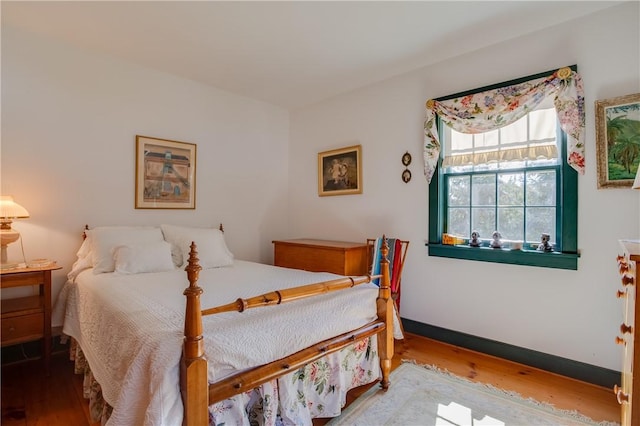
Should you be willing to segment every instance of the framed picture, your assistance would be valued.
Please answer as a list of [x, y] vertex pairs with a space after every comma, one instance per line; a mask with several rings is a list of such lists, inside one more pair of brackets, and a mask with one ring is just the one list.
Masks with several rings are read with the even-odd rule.
[[402, 173], [402, 179], [404, 183], [408, 183], [411, 180], [412, 176], [412, 175], [409, 169], [405, 169]]
[[318, 153], [318, 192], [319, 196], [339, 195], [358, 194], [362, 193], [361, 145], [357, 145]]
[[596, 116], [596, 137], [597, 159], [598, 188], [621, 187], [631, 187], [633, 183], [640, 161], [640, 104], [640, 93], [638, 93], [595, 102]]
[[136, 164], [135, 209], [195, 209], [196, 179], [196, 144], [181, 142], [136, 135]]
[[402, 164], [405, 166], [407, 166], [411, 164], [412, 158], [411, 154], [407, 151], [402, 157]]

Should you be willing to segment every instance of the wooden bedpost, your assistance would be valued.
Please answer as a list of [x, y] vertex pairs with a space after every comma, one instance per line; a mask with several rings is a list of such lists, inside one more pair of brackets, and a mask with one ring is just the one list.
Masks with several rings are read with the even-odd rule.
[[207, 362], [204, 356], [204, 346], [200, 296], [204, 290], [196, 285], [201, 267], [198, 262], [196, 244], [191, 242], [188, 265], [185, 269], [189, 280], [189, 286], [184, 292], [186, 299], [186, 306], [183, 350], [180, 375], [182, 399], [184, 406], [183, 426], [208, 426], [209, 421], [208, 410], [208, 379]]
[[382, 372], [381, 387], [386, 391], [390, 384], [389, 377], [391, 369], [391, 362], [394, 352], [394, 340], [393, 333], [394, 323], [393, 318], [394, 312], [393, 301], [391, 296], [389, 262], [388, 257], [389, 249], [387, 239], [383, 234], [383, 242], [380, 250], [381, 254], [380, 269], [381, 274], [379, 294], [377, 301], [377, 310], [378, 318], [382, 320], [386, 323], [386, 328], [377, 335], [380, 360], [380, 364]]

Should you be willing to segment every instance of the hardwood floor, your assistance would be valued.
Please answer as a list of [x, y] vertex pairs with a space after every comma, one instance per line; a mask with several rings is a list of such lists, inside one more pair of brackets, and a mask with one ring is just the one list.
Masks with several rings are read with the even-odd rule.
[[402, 359], [413, 360], [421, 364], [432, 364], [458, 375], [478, 382], [487, 383], [503, 389], [514, 391], [526, 397], [553, 404], [556, 408], [577, 411], [597, 421], [611, 421], [620, 422], [620, 408], [612, 389], [601, 387], [498, 358], [413, 335], [408, 334], [404, 341], [397, 342], [394, 363], [399, 363]]
[[90, 425], [88, 410], [88, 404], [82, 395], [82, 377], [73, 373], [73, 364], [64, 353], [51, 356], [51, 374], [48, 378], [44, 374], [44, 368], [41, 360], [34, 360], [2, 366], [2, 394], [1, 398], [2, 414], [0, 422], [3, 426], [45, 425], [50, 426], [81, 426]]
[[[550, 373], [414, 335], [408, 334], [405, 340], [396, 342], [396, 353], [393, 363], [394, 369], [404, 360], [413, 360], [421, 364], [431, 364], [472, 380], [486, 383], [517, 392], [524, 396], [551, 403], [558, 408], [575, 410], [597, 421], [603, 420], [620, 422], [620, 409], [612, 390]], [[87, 403], [82, 397], [82, 378], [73, 374], [73, 365], [63, 353], [52, 356], [52, 375], [45, 378], [40, 360], [2, 366], [2, 415], [0, 423], [4, 426], [26, 425], [73, 426], [95, 425], [90, 423]], [[365, 391], [367, 387], [350, 391], [349, 402]], [[313, 425], [322, 425], [327, 421], [317, 418]]]

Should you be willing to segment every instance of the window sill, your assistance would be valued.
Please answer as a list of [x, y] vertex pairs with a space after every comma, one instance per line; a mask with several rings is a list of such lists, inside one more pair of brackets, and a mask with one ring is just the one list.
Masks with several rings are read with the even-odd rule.
[[499, 263], [520, 265], [573, 270], [577, 270], [577, 261], [580, 256], [579, 254], [554, 252], [548, 253], [531, 250], [521, 250], [495, 249], [487, 247], [471, 247], [467, 245], [445, 245], [428, 243], [428, 255], [431, 256]]

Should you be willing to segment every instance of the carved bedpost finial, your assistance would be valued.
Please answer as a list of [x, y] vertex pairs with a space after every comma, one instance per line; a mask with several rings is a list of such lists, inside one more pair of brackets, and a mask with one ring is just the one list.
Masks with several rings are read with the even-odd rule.
[[390, 263], [388, 258], [389, 250], [388, 241], [387, 237], [383, 233], [382, 240], [382, 244], [380, 248], [380, 272], [382, 276], [379, 282], [380, 292], [381, 297], [386, 298], [391, 298], [390, 287]]
[[183, 426], [197, 425], [207, 425], [209, 420], [208, 413], [208, 397], [207, 362], [204, 356], [204, 342], [200, 299], [203, 289], [197, 286], [199, 273], [202, 268], [198, 262], [196, 244], [191, 242], [188, 263], [186, 270], [189, 282], [189, 286], [184, 292], [186, 299], [185, 324], [184, 330], [183, 353], [181, 364], [181, 389], [184, 409]]
[[381, 257], [381, 271], [385, 266], [385, 264], [388, 268], [389, 263], [388, 256], [389, 252], [388, 239], [387, 239], [385, 234], [383, 234], [382, 239], [382, 245], [380, 249]]
[[377, 301], [378, 318], [383, 319], [386, 324], [385, 330], [380, 334], [378, 340], [380, 360], [380, 364], [382, 375], [380, 383], [382, 389], [386, 390], [390, 387], [390, 382], [389, 378], [391, 369], [391, 361], [394, 353], [393, 330], [393, 322], [394, 308], [393, 301], [391, 297], [389, 260], [388, 259], [389, 250], [388, 241], [385, 234], [383, 236], [380, 251], [381, 257], [380, 264], [380, 268], [382, 276], [379, 282], [379, 295]]
[[192, 241], [189, 254], [188, 265], [184, 268], [187, 273], [188, 279], [190, 283], [190, 286], [194, 286], [197, 282], [199, 277], [199, 272], [203, 269], [199, 264], [199, 258], [197, 257], [198, 253], [196, 244]]
[[185, 268], [189, 282], [189, 287], [183, 292], [186, 297], [185, 327], [184, 331], [185, 339], [184, 346], [186, 359], [192, 359], [202, 357], [204, 353], [203, 343], [200, 298], [203, 291], [197, 284], [199, 273], [202, 268], [198, 262], [196, 244], [192, 242], [190, 248], [188, 263], [187, 267]]

